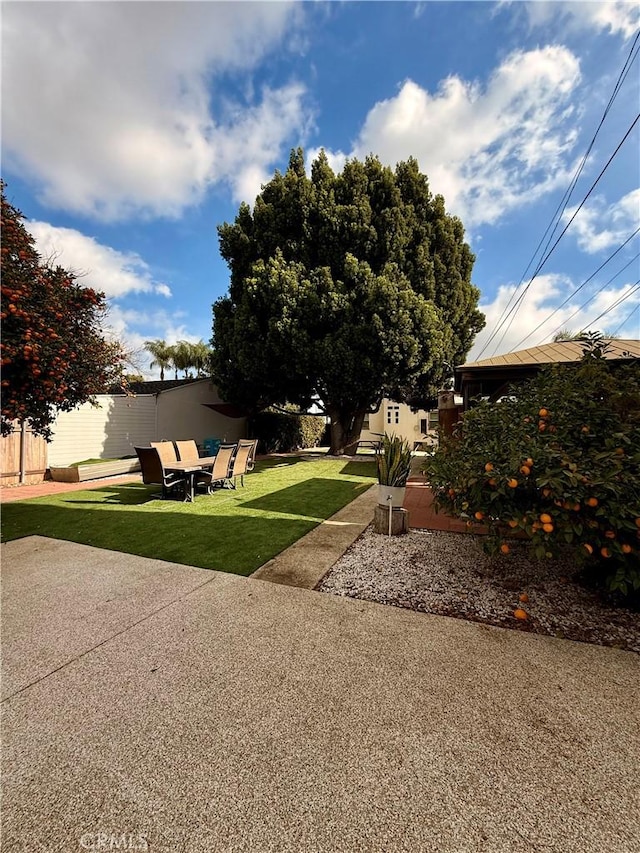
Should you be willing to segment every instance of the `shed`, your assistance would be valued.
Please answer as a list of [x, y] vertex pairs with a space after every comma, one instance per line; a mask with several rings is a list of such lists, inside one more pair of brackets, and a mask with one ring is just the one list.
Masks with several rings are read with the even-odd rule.
[[[543, 365], [578, 362], [582, 358], [584, 343], [579, 340], [567, 340], [543, 345], [460, 365], [455, 368], [455, 389], [463, 396], [463, 406], [465, 410], [469, 408], [474, 397], [482, 397], [494, 400], [504, 395], [513, 384], [533, 377]], [[620, 361], [640, 358], [640, 340], [628, 339], [603, 339], [602, 344], [607, 343], [607, 348], [604, 357], [610, 360]]]

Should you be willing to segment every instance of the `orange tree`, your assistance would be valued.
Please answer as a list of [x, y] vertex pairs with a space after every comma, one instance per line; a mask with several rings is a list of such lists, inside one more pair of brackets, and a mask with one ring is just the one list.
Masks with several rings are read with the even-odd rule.
[[1, 363], [2, 368], [1, 381], [2, 392], [1, 427], [3, 435], [11, 431], [13, 419], [28, 420], [34, 432], [50, 439], [52, 421], [59, 410], [67, 411], [88, 400], [119, 380], [122, 374], [123, 354], [119, 344], [106, 341], [99, 328], [105, 311], [105, 294], [77, 285], [74, 275], [61, 267], [44, 265], [34, 246], [34, 240], [24, 227], [22, 214], [7, 201], [2, 183], [1, 204], [1, 264], [2, 278], [0, 316], [2, 320]]
[[615, 365], [604, 358], [603, 344], [598, 335], [585, 342], [585, 353], [578, 365], [558, 365], [543, 369], [537, 377], [511, 390], [512, 394], [497, 403], [482, 402], [464, 415], [455, 436], [443, 439], [425, 469], [435, 494], [436, 506], [454, 514], [468, 516], [470, 524], [486, 525], [490, 531], [484, 546], [491, 552], [509, 553], [509, 537], [518, 531], [528, 539], [535, 558], [556, 557], [561, 549], [571, 548], [590, 575], [611, 590], [627, 595], [640, 591], [640, 370], [637, 360]]

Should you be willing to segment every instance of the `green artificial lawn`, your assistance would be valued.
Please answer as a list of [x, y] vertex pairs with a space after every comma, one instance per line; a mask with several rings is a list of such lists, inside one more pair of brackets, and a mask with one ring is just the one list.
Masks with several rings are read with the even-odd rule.
[[232, 490], [218, 490], [211, 496], [199, 494], [193, 504], [151, 498], [160, 487], [137, 484], [106, 485], [96, 489], [69, 492], [5, 504], [2, 509], [1, 538], [6, 541], [31, 535], [40, 535], [188, 565], [248, 575], [366, 490], [375, 479], [375, 465], [370, 461], [312, 460], [289, 458], [256, 463], [256, 469], [244, 477], [245, 487]]

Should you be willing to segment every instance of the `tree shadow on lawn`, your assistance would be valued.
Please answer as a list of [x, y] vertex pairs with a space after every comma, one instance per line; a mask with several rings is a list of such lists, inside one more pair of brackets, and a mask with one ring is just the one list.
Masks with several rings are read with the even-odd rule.
[[83, 501], [47, 504], [31, 502], [17, 502], [6, 506], [2, 515], [2, 541], [36, 535], [71, 541], [96, 547], [198, 567], [244, 575], [248, 575], [315, 527], [316, 520], [216, 514], [198, 514], [172, 510], [167, 500], [159, 510], [150, 505], [138, 509], [116, 508], [113, 504], [106, 506], [97, 515], [98, 503], [92, 507]]
[[340, 473], [347, 475], [361, 477], [375, 477], [375, 456], [371, 456], [367, 461], [351, 461], [347, 463], [341, 468]]
[[370, 483], [329, 480], [323, 478], [310, 478], [302, 482], [270, 493], [266, 495], [241, 502], [242, 507], [277, 513], [301, 516], [317, 520], [324, 520], [332, 515], [370, 487]]

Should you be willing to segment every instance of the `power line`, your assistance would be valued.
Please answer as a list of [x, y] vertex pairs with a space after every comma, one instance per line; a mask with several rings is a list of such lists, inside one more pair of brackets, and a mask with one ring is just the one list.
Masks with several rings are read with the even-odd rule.
[[495, 332], [489, 337], [479, 354], [481, 356], [497, 334], [509, 315], [505, 316], [518, 289], [523, 282], [544, 240], [556, 219], [557, 221], [543, 251], [547, 248], [554, 234], [575, 187], [600, 130], [630, 70], [631, 66], [637, 57], [638, 53], [635, 49], [640, 37], [640, 29], [636, 35], [603, 114], [576, 172], [568, 188], [560, 201], [523, 274], [517, 286], [508, 301], [500, 316]]
[[637, 292], [640, 288], [640, 279], [633, 284], [628, 292], [616, 300], [609, 306], [602, 313], [592, 320], [581, 329], [580, 333], [584, 332], [587, 328], [595, 323], [611, 311], [613, 310]]
[[[640, 231], [640, 226], [623, 243], [580, 285], [559, 305], [531, 331], [515, 346], [516, 350], [546, 323], [579, 292], [623, 249]], [[612, 281], [637, 258], [639, 257], [640, 253], [633, 258], [606, 283], [608, 284]]]
[[624, 327], [629, 320], [630, 320], [634, 313], [640, 309], [640, 303], [635, 306], [613, 333], [614, 336], [616, 336], [620, 330]]
[[[567, 323], [581, 311], [591, 302], [619, 275], [635, 260], [640, 257], [640, 253], [639, 253], [633, 258], [612, 277], [585, 301], [585, 302], [563, 321], [563, 325]], [[558, 327], [554, 332], [554, 334], [559, 331], [563, 327]]]
[[594, 182], [583, 199], [574, 212], [567, 224], [545, 256], [539, 263], [534, 274], [530, 280], [505, 320], [511, 315], [511, 319], [500, 340], [494, 349], [494, 353], [501, 344], [511, 325], [515, 316], [514, 311], [516, 311], [534, 280], [559, 243], [562, 238], [593, 191], [601, 178], [628, 137], [640, 118], [640, 112], [630, 126]]

